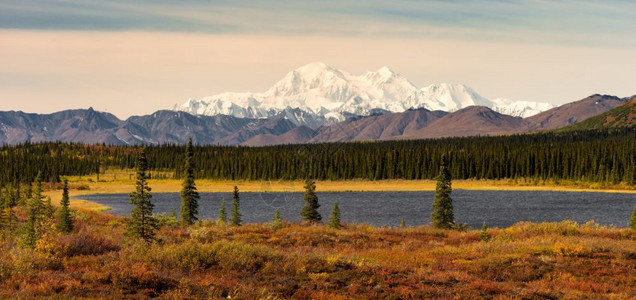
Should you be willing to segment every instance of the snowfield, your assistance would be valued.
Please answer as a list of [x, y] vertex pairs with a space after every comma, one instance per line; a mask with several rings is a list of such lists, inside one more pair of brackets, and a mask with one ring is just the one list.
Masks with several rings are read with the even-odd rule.
[[413, 108], [422, 108], [452, 112], [472, 105], [485, 106], [503, 114], [522, 117], [531, 116], [554, 107], [550, 103], [508, 100], [504, 98], [490, 100], [483, 97], [465, 85], [443, 83], [430, 85], [421, 89], [417, 87], [406, 78], [386, 67], [360, 75], [353, 75], [320, 62], [308, 64], [290, 72], [264, 93], [238, 93], [228, 92], [199, 99], [191, 99], [180, 105], [175, 105], [173, 109], [199, 115], [231, 115], [236, 117], [263, 118], [280, 115], [299, 125], [314, 125], [341, 121], [352, 115], [364, 116], [381, 112], [401, 112]]

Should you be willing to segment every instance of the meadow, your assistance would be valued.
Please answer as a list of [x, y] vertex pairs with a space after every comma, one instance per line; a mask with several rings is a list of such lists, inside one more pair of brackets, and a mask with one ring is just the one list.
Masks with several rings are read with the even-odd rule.
[[[153, 244], [125, 236], [126, 218], [104, 213], [109, 207], [79, 199], [72, 199], [74, 227], [70, 233], [61, 233], [56, 229], [57, 215], [42, 222], [35, 248], [20, 247], [20, 229], [27, 221], [28, 206], [14, 207], [18, 230], [0, 232], [0, 298], [28, 298], [51, 297], [74, 298], [137, 298], [158, 297], [168, 299], [200, 298], [271, 299], [367, 299], [476, 298], [572, 299], [591, 298], [622, 299], [636, 297], [636, 230], [601, 226], [593, 222], [581, 224], [571, 221], [555, 223], [519, 223], [507, 228], [451, 230], [436, 229], [429, 226], [407, 227], [376, 227], [364, 224], [344, 224], [338, 229], [330, 228], [324, 223], [315, 224], [287, 221], [233, 226], [216, 220], [202, 220], [191, 226], [181, 227], [173, 215], [156, 215], [162, 225]], [[477, 189], [563, 190], [635, 193], [632, 186], [620, 185], [598, 187], [591, 183], [548, 182], [455, 180], [453, 188]], [[126, 193], [134, 190], [133, 170], [109, 169], [97, 175], [68, 177], [72, 196], [100, 193]], [[402, 191], [433, 190], [436, 182], [424, 180], [349, 180], [345, 181], [317, 181], [318, 191]], [[301, 191], [301, 181], [237, 181], [197, 180], [198, 190], [208, 192], [226, 192], [238, 184], [242, 191]], [[181, 180], [151, 179], [152, 193], [180, 191]], [[61, 198], [61, 184], [44, 183], [44, 195], [50, 196], [55, 206]], [[154, 171], [153, 178], [171, 178], [171, 173]], [[428, 221], [430, 216], [421, 216]]]
[[[248, 224], [236, 228], [220, 222], [204, 221], [187, 228], [179, 227], [172, 216], [159, 216], [163, 225], [157, 236], [158, 242], [149, 244], [127, 239], [124, 235], [124, 218], [82, 209], [75, 211], [75, 227], [71, 233], [61, 234], [54, 229], [52, 220], [34, 249], [16, 247], [14, 236], [4, 235], [0, 244], [0, 298], [50, 297], [131, 298], [160, 297], [170, 299], [197, 298], [286, 299], [290, 298], [353, 299], [383, 298], [392, 299], [427, 298], [502, 298], [515, 297], [531, 299], [554, 298], [574, 299], [589, 298], [624, 299], [636, 296], [636, 231], [624, 228], [605, 228], [589, 222], [581, 225], [571, 222], [530, 224], [521, 222], [509, 228], [465, 231], [434, 229], [428, 226], [413, 228], [380, 228], [359, 224], [346, 224], [340, 229], [333, 229], [326, 226], [284, 222], [280, 223]], [[26, 208], [20, 207], [15, 210], [20, 222], [25, 222]]]

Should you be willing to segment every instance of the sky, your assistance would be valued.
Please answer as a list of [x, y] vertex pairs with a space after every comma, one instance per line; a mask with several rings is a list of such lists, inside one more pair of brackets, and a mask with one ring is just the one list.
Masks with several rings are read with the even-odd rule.
[[175, 104], [223, 92], [263, 92], [290, 71], [308, 63], [319, 61], [353, 74], [360, 74], [387, 66], [420, 87], [442, 82], [466, 84], [485, 97], [548, 102], [558, 105], [577, 100], [596, 93], [625, 97], [636, 94], [636, 1], [398, 1], [352, 0], [322, 1], [297, 0], [275, 1], [202, 1], [139, 0], [135, 1], [23, 0], [0, 0], [0, 111], [13, 110], [40, 113], [49, 113], [65, 109], [88, 108], [110, 112], [121, 118], [152, 113], [160, 109], [171, 109]]

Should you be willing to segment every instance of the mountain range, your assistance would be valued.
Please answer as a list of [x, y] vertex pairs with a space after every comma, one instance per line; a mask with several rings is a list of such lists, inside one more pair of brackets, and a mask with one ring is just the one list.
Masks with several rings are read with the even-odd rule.
[[409, 109], [421, 108], [451, 112], [470, 106], [484, 106], [501, 113], [514, 116], [527, 117], [552, 108], [551, 104], [542, 102], [514, 101], [502, 98], [486, 99], [470, 88], [461, 84], [434, 84], [420, 89], [406, 78], [386, 67], [360, 75], [354, 75], [319, 62], [305, 65], [290, 72], [264, 93], [236, 93], [228, 92], [199, 99], [190, 99], [183, 104], [174, 106], [172, 110], [183, 111], [197, 115], [229, 115], [242, 118], [264, 118], [281, 115], [298, 125], [303, 125], [313, 128], [344, 121], [352, 117], [374, 115], [372, 114], [402, 112]]
[[[367, 116], [351, 114], [343, 121], [320, 125], [316, 127], [300, 124], [289, 118], [286, 112], [279, 112], [268, 117], [238, 117], [231, 115], [195, 115], [181, 111], [161, 110], [149, 115], [131, 117], [122, 121], [111, 114], [90, 109], [67, 110], [50, 114], [38, 114], [15, 111], [0, 112], [0, 144], [17, 144], [27, 142], [57, 141], [96, 144], [106, 143], [116, 145], [184, 143], [190, 135], [197, 144], [242, 145], [255, 146], [296, 143], [338, 142], [345, 141], [414, 139], [453, 136], [497, 135], [555, 129], [565, 127], [612, 110], [634, 99], [603, 95], [593, 95], [584, 99], [563, 105], [526, 118], [503, 114], [485, 106], [470, 106], [451, 112], [421, 108], [411, 108], [401, 112], [372, 112]], [[300, 116], [304, 115], [304, 110], [289, 107], [288, 112]], [[633, 111], [626, 116], [633, 119]]]
[[426, 109], [411, 109], [401, 113], [393, 113], [364, 117], [354, 120], [350, 120], [312, 130], [302, 126], [282, 135], [274, 136], [255, 136], [242, 144], [254, 146], [294, 143], [342, 142], [351, 141], [417, 139], [462, 136], [496, 135], [522, 133], [543, 130], [562, 128], [611, 110], [624, 104], [631, 99], [597, 94], [569, 104], [554, 108], [537, 115], [525, 118], [511, 116], [499, 113], [487, 107], [481, 106], [472, 106], [450, 113], [442, 111], [430, 111]]

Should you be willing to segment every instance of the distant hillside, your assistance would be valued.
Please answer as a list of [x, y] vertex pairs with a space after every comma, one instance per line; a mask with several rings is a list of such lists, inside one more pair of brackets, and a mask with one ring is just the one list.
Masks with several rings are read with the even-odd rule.
[[464, 136], [498, 135], [523, 132], [528, 130], [523, 118], [501, 114], [483, 106], [470, 106], [468, 107], [446, 115], [427, 126], [408, 134], [404, 134], [400, 139], [415, 139]]
[[584, 121], [564, 128], [559, 131], [599, 129], [636, 126], [636, 94], [635, 96], [630, 97], [627, 103], [604, 113], [588, 119]]
[[627, 102], [627, 98], [620, 98], [615, 96], [595, 94], [581, 100], [565, 104], [561, 106], [545, 111], [541, 113], [524, 119], [529, 125], [529, 131], [558, 129], [578, 123], [608, 111], [624, 104]]

